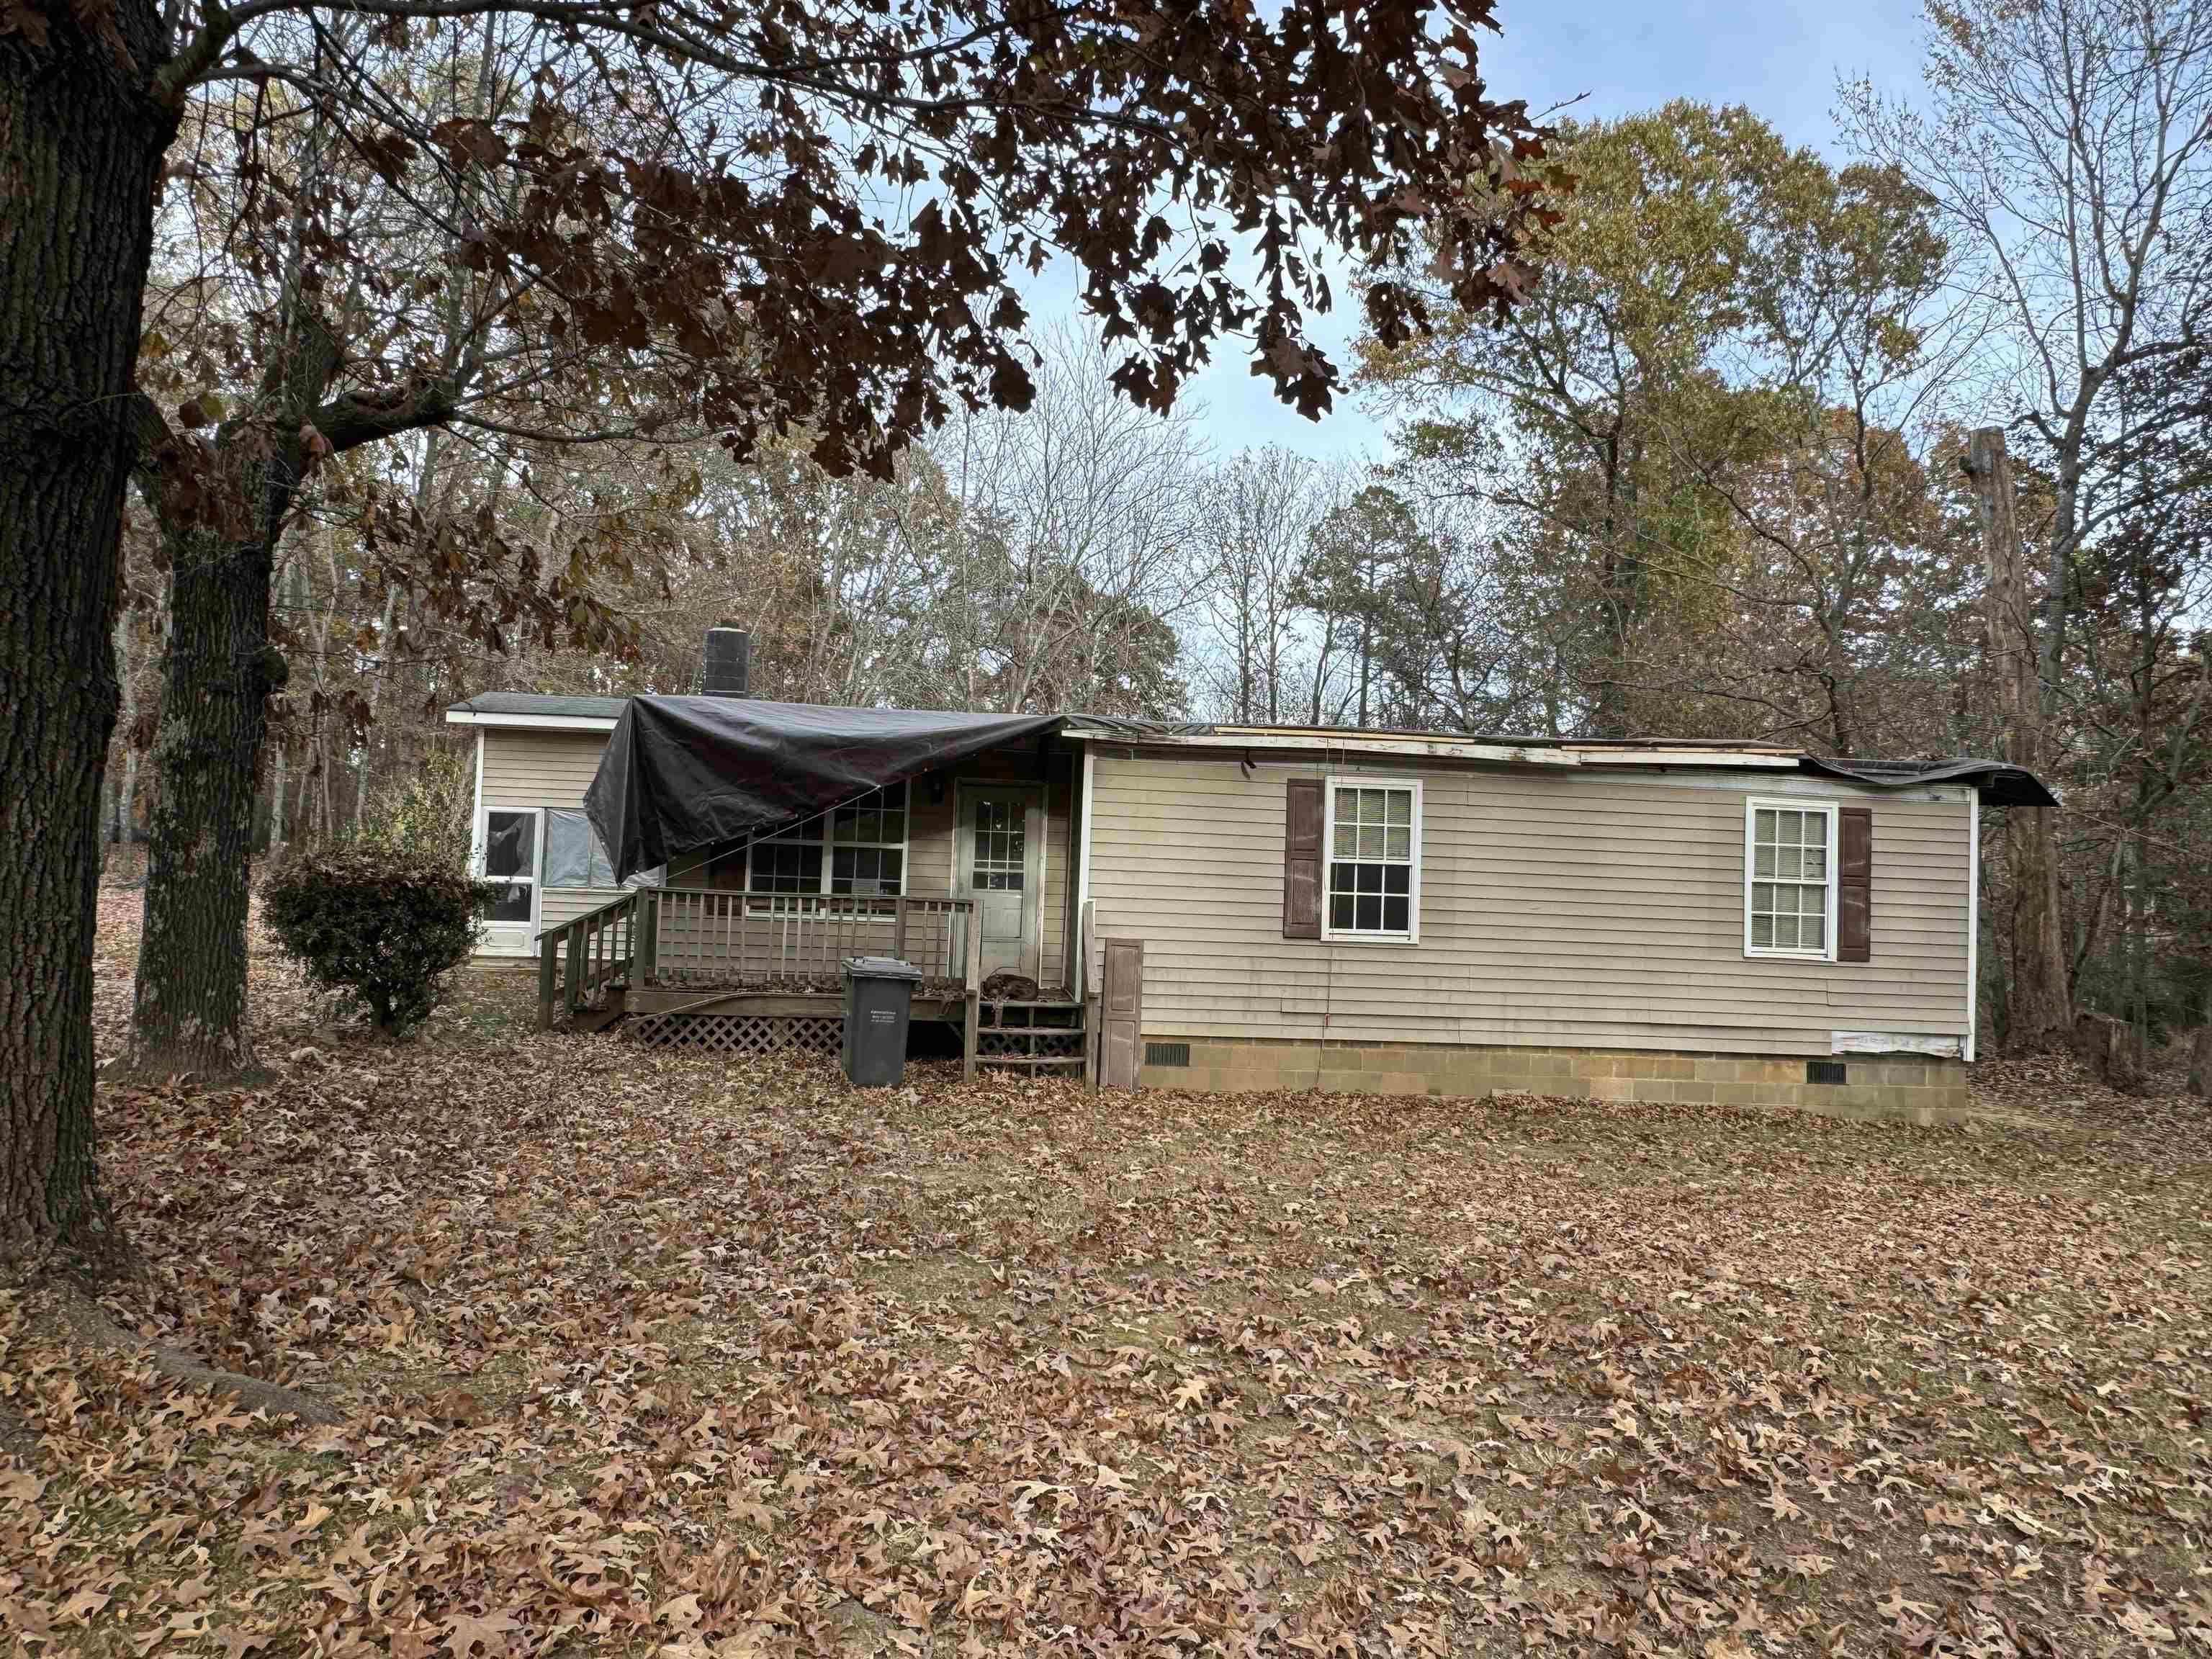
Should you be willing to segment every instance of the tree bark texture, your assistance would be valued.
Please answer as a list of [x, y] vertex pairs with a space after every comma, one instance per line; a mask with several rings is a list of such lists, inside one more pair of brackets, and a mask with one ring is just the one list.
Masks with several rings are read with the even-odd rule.
[[[0, 1248], [27, 1248], [51, 1239], [89, 1246], [106, 1231], [94, 1165], [92, 963], [96, 912], [101, 775], [118, 696], [112, 651], [123, 496], [137, 442], [131, 410], [156, 176], [172, 123], [108, 46], [87, 36], [69, 9], [56, 6], [46, 44], [0, 37]], [[120, 0], [113, 13], [125, 46], [140, 66], [159, 62], [162, 36], [155, 13], [141, 0]]]
[[130, 1068], [138, 1073], [228, 1074], [252, 1067], [246, 1030], [246, 930], [254, 812], [270, 693], [284, 681], [284, 659], [268, 637], [272, 566], [266, 533], [236, 538], [208, 524], [166, 537], [173, 566], [172, 626], [154, 754], [160, 782], [149, 818], [149, 862], [143, 927], [134, 996]]
[[[2034, 771], [2044, 761], [2037, 645], [2027, 600], [2011, 478], [2002, 429], [1991, 427], [1972, 434], [1966, 465], [1978, 492], [1985, 562], [1985, 623], [2002, 758]], [[2074, 1037], [2052, 808], [2010, 808], [2005, 838], [2012, 898], [2010, 952], [2011, 987], [2007, 1046], [2021, 1052], [2064, 1044]]]

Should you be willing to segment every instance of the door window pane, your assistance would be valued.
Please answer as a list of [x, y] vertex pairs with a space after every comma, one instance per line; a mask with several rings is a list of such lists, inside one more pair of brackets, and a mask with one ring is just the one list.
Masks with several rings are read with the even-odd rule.
[[971, 887], [977, 891], [1021, 891], [1024, 885], [1026, 853], [1025, 805], [1019, 799], [976, 799], [970, 810], [971, 842]]
[[507, 883], [499, 888], [484, 914], [486, 920], [496, 922], [529, 922], [532, 919], [532, 886], [526, 883]]
[[483, 872], [489, 878], [518, 878], [526, 880], [535, 872], [535, 813], [494, 811], [487, 812]]

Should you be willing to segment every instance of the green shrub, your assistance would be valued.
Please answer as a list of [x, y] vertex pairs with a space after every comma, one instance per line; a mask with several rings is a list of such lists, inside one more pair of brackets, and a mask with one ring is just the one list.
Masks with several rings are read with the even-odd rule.
[[450, 745], [440, 745], [421, 756], [401, 784], [373, 793], [357, 838], [362, 844], [389, 852], [418, 854], [461, 872], [471, 866], [475, 812], [473, 752]]
[[475, 946], [485, 890], [438, 851], [367, 842], [297, 853], [270, 877], [264, 890], [264, 919], [287, 951], [301, 962], [311, 981], [325, 989], [349, 992], [365, 1006], [381, 1032], [400, 1034], [423, 1021], [442, 998], [450, 972], [466, 959]]

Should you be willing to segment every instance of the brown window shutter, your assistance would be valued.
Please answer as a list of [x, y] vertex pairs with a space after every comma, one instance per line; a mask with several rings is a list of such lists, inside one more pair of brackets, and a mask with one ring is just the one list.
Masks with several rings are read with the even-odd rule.
[[1865, 807], [1843, 807], [1839, 811], [1838, 876], [1838, 959], [1842, 962], [1863, 963], [1870, 961], [1872, 811]]
[[1323, 814], [1322, 782], [1315, 779], [1291, 779], [1286, 782], [1285, 866], [1282, 933], [1285, 938], [1318, 939], [1321, 935], [1321, 872]]

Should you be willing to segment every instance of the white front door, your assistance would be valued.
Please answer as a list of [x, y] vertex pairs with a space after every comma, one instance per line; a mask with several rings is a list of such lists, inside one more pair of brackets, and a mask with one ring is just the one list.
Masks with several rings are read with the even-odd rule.
[[483, 811], [478, 824], [478, 867], [483, 878], [500, 888], [486, 915], [479, 948], [485, 954], [529, 955], [535, 950], [538, 891], [543, 857], [541, 815], [537, 809], [493, 809]]
[[959, 787], [961, 818], [957, 850], [961, 892], [975, 901], [981, 934], [981, 970], [983, 976], [1006, 970], [1036, 979], [1039, 957], [1038, 925], [1042, 844], [1042, 806], [1034, 787], [963, 784]]

